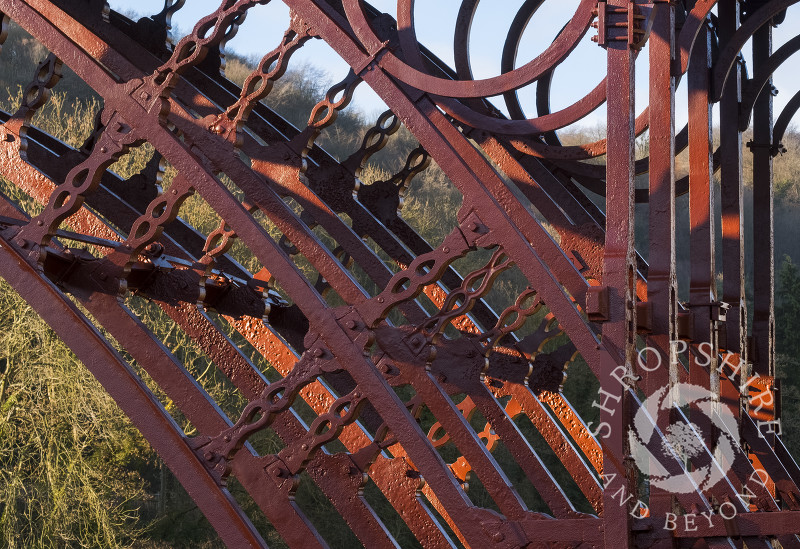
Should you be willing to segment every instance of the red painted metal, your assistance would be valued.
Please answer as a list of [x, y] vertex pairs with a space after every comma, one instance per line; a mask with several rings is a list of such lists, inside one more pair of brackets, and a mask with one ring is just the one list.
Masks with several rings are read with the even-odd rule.
[[[168, 21], [183, 3], [167, 0], [161, 13], [134, 23], [96, 0], [0, 0], [4, 29], [12, 19], [48, 49], [16, 113], [2, 113], [0, 172], [44, 209], [22, 213], [8, 196], [0, 202], [0, 272], [66, 340], [160, 453], [229, 547], [267, 546], [225, 486], [233, 475], [290, 547], [327, 547], [326, 535], [293, 500], [301, 478], [316, 484], [364, 547], [394, 547], [397, 519], [424, 547], [799, 547], [800, 470], [777, 435], [762, 428], [781, 419], [775, 391], [771, 160], [800, 101], [795, 95], [773, 127], [770, 75], [797, 49], [796, 38], [772, 54], [769, 25], [794, 1], [582, 1], [552, 44], [534, 60], [517, 67], [518, 45], [544, 0], [523, 1], [502, 41], [502, 75], [475, 81], [470, 68], [470, 28], [480, 24], [477, 0], [464, 0], [459, 7], [452, 69], [418, 42], [413, 0], [399, 0], [395, 19], [358, 0], [283, 0], [292, 9], [289, 27], [239, 88], [220, 74], [222, 47], [260, 0], [225, 0], [176, 45], [167, 42]], [[262, 102], [289, 68], [292, 54], [313, 39], [323, 39], [353, 70], [311, 109], [306, 126], [298, 130]], [[210, 358], [246, 402], [238, 417], [228, 418], [178, 360], [125, 302], [134, 293], [151, 301]], [[60, 79], [63, 63], [104, 98], [102, 112], [85, 144], [76, 151], [30, 125]], [[435, 161], [463, 198], [456, 224], [438, 245], [428, 242], [402, 216], [402, 194]], [[314, 143], [331, 126], [361, 84], [373, 87], [389, 108], [365, 134], [361, 148], [340, 163]], [[607, 53], [607, 77], [583, 98], [556, 113], [550, 110], [549, 91], [554, 72], [582, 40], [592, 40]], [[741, 135], [753, 111], [755, 262], [753, 328], [749, 333], [745, 297]], [[359, 179], [363, 169], [403, 125], [417, 141], [396, 175], [368, 185]], [[679, 302], [676, 256], [676, 199], [688, 192], [692, 263], [687, 303]], [[198, 430], [191, 438], [176, 430], [163, 406], [92, 321], [123, 347]], [[556, 131], [582, 119], [606, 103], [607, 137], [592, 143], [563, 146]], [[205, 236], [181, 220], [181, 205], [197, 193], [223, 221]], [[145, 141], [156, 150], [146, 168], [126, 182], [108, 170], [114, 162]], [[566, 370], [583, 361], [598, 390], [571, 403], [564, 390]], [[652, 399], [689, 398], [693, 385], [730, 424], [719, 424], [701, 400], [665, 413], [651, 406]], [[651, 107], [634, 104], [634, 68], [646, 44]], [[284, 444], [275, 454], [257, 455], [247, 441], [269, 427]], [[637, 202], [648, 202], [647, 248], [638, 254], [633, 243]], [[499, 277], [515, 272], [515, 297], [495, 309], [489, 305]], [[676, 134], [675, 87], [689, 88], [689, 125]], [[243, 337], [281, 378], [271, 382], [236, 342]], [[755, 78], [743, 83], [739, 52], [752, 39]], [[249, 271], [229, 253], [239, 239], [261, 266]], [[535, 82], [537, 114], [526, 113], [517, 91]], [[371, 482], [397, 514], [391, 519], [364, 494]], [[676, 181], [675, 156], [689, 148], [690, 174]], [[721, 145], [714, 151], [712, 106], [719, 101]], [[686, 479], [704, 467], [714, 482], [696, 476], [687, 490], [663, 480]], [[634, 139], [648, 132], [649, 156], [634, 158]], [[722, 271], [716, 266], [714, 226], [722, 225]], [[166, 162], [178, 172], [165, 193], [159, 187]], [[712, 184], [717, 170], [722, 181], [719, 212]], [[523, 498], [523, 483], [534, 486], [540, 503]], [[502, 95], [509, 117], [488, 100]], [[673, 446], [675, 431], [689, 438]], [[585, 162], [605, 155], [604, 166]]]

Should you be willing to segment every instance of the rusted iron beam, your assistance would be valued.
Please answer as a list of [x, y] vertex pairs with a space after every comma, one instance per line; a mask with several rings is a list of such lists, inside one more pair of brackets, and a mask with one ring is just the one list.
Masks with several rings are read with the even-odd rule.
[[[800, 101], [792, 100], [773, 129], [769, 78], [797, 49], [797, 37], [772, 54], [768, 22], [779, 22], [791, 0], [680, 3], [582, 0], [545, 53], [517, 67], [517, 52], [543, 1], [524, 1], [501, 41], [501, 75], [478, 80], [472, 76], [470, 28], [481, 23], [477, 0], [459, 6], [452, 69], [421, 44], [413, 1], [401, 0], [389, 16], [358, 0], [286, 0], [292, 19], [239, 89], [221, 73], [225, 44], [259, 0], [224, 1], [177, 44], [167, 43], [167, 22], [183, 5], [167, 1], [161, 13], [134, 23], [95, 0], [0, 0], [4, 26], [13, 19], [51, 52], [34, 71], [18, 111], [0, 115], [0, 170], [9, 183], [45, 207], [21, 213], [11, 199], [0, 201], [5, 276], [73, 346], [89, 345], [78, 353], [157, 448], [229, 546], [266, 546], [223, 486], [234, 475], [289, 547], [326, 546], [327, 531], [318, 531], [293, 499], [302, 474], [321, 489], [352, 534], [366, 547], [398, 546], [384, 509], [364, 496], [369, 481], [425, 547], [545, 547], [798, 546], [792, 520], [800, 504], [800, 470], [773, 428], [780, 418], [774, 367], [774, 263], [771, 159]], [[262, 102], [289, 68], [293, 53], [322, 38], [352, 69], [311, 107], [306, 125], [296, 128]], [[228, 419], [162, 340], [124, 305], [131, 294], [152, 300], [182, 334], [197, 345], [247, 402]], [[60, 78], [63, 63], [103, 98], [103, 110], [86, 142], [76, 151], [31, 125]], [[462, 197], [456, 223], [437, 244], [416, 230], [403, 208], [403, 194], [439, 168]], [[606, 77], [575, 103], [552, 113], [549, 88], [560, 65], [592, 30], [607, 58]], [[339, 162], [316, 144], [362, 85], [372, 86], [388, 106], [350, 157]], [[201, 434], [190, 441], [175, 432], [147, 388], [68, 302], [72, 294], [151, 377]], [[747, 324], [741, 136], [752, 107], [754, 135], [754, 322]], [[404, 126], [413, 142], [393, 175], [367, 185], [359, 176]], [[559, 130], [584, 119], [606, 102], [608, 135], [592, 142], [563, 146]], [[692, 266], [680, 274], [676, 262], [676, 199], [688, 192]], [[205, 235], [180, 219], [184, 203], [196, 193], [222, 221]], [[140, 173], [124, 181], [108, 167], [145, 141], [156, 150]], [[634, 109], [634, 69], [639, 50], [648, 43], [649, 107]], [[569, 377], [582, 361], [600, 392], [567, 397]], [[634, 247], [637, 202], [648, 202], [647, 263]], [[271, 455], [256, 456], [248, 442], [269, 427], [285, 446]], [[675, 89], [682, 82], [689, 88], [689, 124], [675, 135]], [[755, 78], [745, 84], [738, 54], [753, 42]], [[718, 298], [715, 223], [722, 224], [722, 299]], [[241, 336], [270, 368], [269, 379], [237, 344]], [[519, 90], [536, 83], [536, 117], [527, 112]], [[676, 181], [674, 158], [688, 147], [689, 175]], [[720, 103], [721, 146], [714, 151], [712, 106]], [[649, 153], [636, 161], [634, 140], [648, 131]], [[689, 274], [688, 304], [679, 304], [679, 275]], [[160, 186], [167, 162], [177, 171], [166, 192]], [[97, 370], [93, 352], [110, 359], [114, 370]], [[74, 334], [55, 321], [69, 308]], [[713, 179], [718, 169], [722, 182], [718, 215]], [[491, 103], [502, 95], [511, 118]], [[635, 177], [646, 174], [649, 188], [636, 189]], [[526, 500], [527, 481], [540, 499]]]

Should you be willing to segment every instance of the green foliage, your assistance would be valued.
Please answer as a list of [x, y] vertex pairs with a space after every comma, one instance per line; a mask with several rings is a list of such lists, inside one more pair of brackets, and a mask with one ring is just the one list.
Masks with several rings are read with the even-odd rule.
[[776, 355], [776, 373], [781, 382], [780, 391], [780, 400], [782, 412], [782, 420], [781, 429], [783, 442], [796, 460], [800, 455], [800, 430], [794, 420], [800, 413], [800, 359], [797, 355], [780, 354]]
[[796, 358], [800, 358], [800, 272], [789, 256], [784, 256], [783, 263], [778, 274], [778, 294], [779, 302], [775, 316], [780, 320], [776, 324], [776, 344], [778, 352]]
[[784, 420], [797, 416], [800, 411], [800, 271], [787, 254], [777, 274], [776, 319], [776, 366], [777, 374], [781, 380], [781, 401], [783, 421], [782, 427], [784, 442], [796, 456], [800, 451], [800, 431], [794, 422]]
[[148, 445], [96, 380], [23, 300], [4, 281], [0, 281], [0, 351], [3, 357], [4, 372], [0, 376], [0, 547], [127, 547], [143, 535], [138, 510], [146, 497], [142, 472], [153, 467], [154, 457]]
[[[0, 547], [222, 547], [214, 532], [184, 490], [94, 378], [34, 312], [5, 282], [0, 281], [0, 512]], [[402, 202], [401, 217], [434, 247], [456, 226], [463, 196], [435, 163], [411, 182]], [[127, 303], [144, 324], [160, 338], [231, 418], [237, 418], [245, 401], [194, 342], [174, 326], [157, 306], [133, 297]], [[778, 342], [778, 371], [786, 380], [782, 388], [785, 416], [800, 404], [800, 272], [787, 255], [779, 275]], [[66, 68], [64, 78], [32, 123], [74, 147], [80, 146], [92, 130], [94, 116], [102, 107], [102, 100]], [[264, 102], [296, 126], [305, 127], [310, 112], [332, 83], [322, 70], [308, 66], [293, 68], [278, 82]], [[13, 112], [21, 102], [23, 89], [47, 51], [13, 24], [0, 69], [0, 86], [9, 91], [7, 99], [0, 97], [0, 108]], [[357, 541], [323, 495], [304, 474], [295, 500], [334, 547], [357, 546]], [[800, 242], [780, 238], [781, 224], [795, 218], [800, 202], [798, 155], [787, 155], [775, 160], [776, 225], [779, 247], [800, 246]], [[324, 131], [317, 143], [341, 161], [358, 149], [369, 124], [361, 112], [346, 108], [331, 128]], [[418, 143], [403, 127], [360, 173], [364, 186], [388, 179], [403, 166], [407, 155]], [[580, 356], [571, 365], [563, 393], [587, 422], [597, 419], [598, 410], [590, 405], [599, 384]], [[589, 511], [579, 491], [530, 421], [518, 420], [518, 426], [580, 509]], [[404, 547], [416, 547], [413, 537], [377, 488], [369, 484], [364, 495]], [[511, 303], [528, 282], [516, 267], [500, 275], [486, 301], [498, 312]], [[547, 511], [535, 488], [529, 485], [510, 452], [501, 445], [494, 456], [532, 509]], [[195, 195], [185, 202], [179, 215], [202, 233], [209, 234], [221, 221], [201, 196]], [[273, 548], [285, 546], [240, 485], [232, 479], [229, 489]], [[154, 153], [148, 144], [132, 150], [111, 168], [124, 178], [139, 172]], [[132, 364], [188, 436], [196, 430], [139, 365]], [[228, 54], [225, 75], [240, 85], [252, 69], [253, 61]], [[275, 433], [267, 430], [250, 442], [261, 455], [277, 452], [283, 446]], [[475, 251], [453, 266], [464, 274], [482, 266], [492, 252]], [[261, 267], [247, 247], [237, 241], [230, 253], [253, 273]], [[605, 137], [602, 128], [561, 135], [565, 144], [588, 142]], [[478, 478], [472, 478], [468, 495], [480, 505], [494, 505]], [[1, 190], [32, 212], [39, 206], [4, 182]], [[800, 450], [800, 435], [792, 431], [785, 436], [790, 449]], [[369, 243], [392, 271], [399, 269], [373, 241]], [[378, 290], [361, 271], [353, 274], [370, 293]], [[648, 154], [647, 136], [637, 140], [637, 158]], [[784, 140], [790, 150], [797, 150], [800, 139], [791, 131]], [[297, 265], [313, 280], [313, 267], [299, 255]], [[263, 358], [248, 350], [254, 362], [262, 364], [266, 375], [273, 374]], [[281, 235], [268, 219], [258, 218], [276, 239]], [[320, 232], [319, 239], [333, 251], [337, 243]], [[168, 165], [163, 184], [167, 188], [176, 172]], [[686, 172], [685, 154], [677, 161], [679, 177]], [[436, 420], [428, 411], [420, 420], [429, 428]], [[241, 194], [222, 174], [219, 179], [241, 199]], [[455, 460], [457, 449], [444, 447], [442, 455]], [[473, 424], [480, 432], [486, 421], [477, 416]], [[247, 350], [244, 341], [231, 331], [228, 335]], [[688, 231], [678, 239], [684, 250]], [[538, 322], [546, 310], [532, 320]]]

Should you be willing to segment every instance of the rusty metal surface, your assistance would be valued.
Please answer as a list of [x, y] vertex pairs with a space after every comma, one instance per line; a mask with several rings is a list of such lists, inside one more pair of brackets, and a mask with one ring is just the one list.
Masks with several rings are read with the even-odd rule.
[[[4, 30], [12, 20], [48, 49], [15, 112], [0, 116], [0, 171], [6, 181], [41, 207], [23, 212], [12, 195], [0, 197], [0, 273], [75, 351], [164, 459], [229, 547], [268, 546], [226, 484], [234, 477], [289, 547], [328, 547], [327, 534], [294, 500], [300, 482], [314, 483], [364, 547], [397, 547], [396, 526], [365, 492], [373, 486], [423, 547], [800, 547], [800, 470], [776, 433], [763, 429], [781, 419], [775, 379], [772, 159], [800, 102], [799, 93], [774, 120], [770, 77], [800, 46], [796, 38], [773, 52], [771, 30], [794, 1], [581, 1], [555, 40], [535, 59], [519, 64], [516, 57], [523, 34], [543, 0], [523, 1], [502, 43], [502, 75], [474, 80], [470, 67], [470, 26], [480, 25], [477, 0], [460, 2], [451, 68], [418, 42], [413, 0], [398, 0], [396, 13], [382, 14], [360, 0], [283, 0], [292, 15], [284, 36], [264, 37], [264, 55], [240, 89], [221, 73], [223, 48], [248, 13], [269, 0], [225, 0], [176, 45], [167, 40], [169, 20], [184, 2], [167, 0], [162, 13], [134, 22], [108, 9], [102, 0], [0, 0]], [[293, 54], [313, 40], [322, 40], [352, 68], [309, 112], [306, 127], [295, 128], [263, 101], [286, 72]], [[75, 150], [34, 127], [31, 121], [58, 84], [64, 64], [103, 98], [102, 110], [85, 145]], [[214, 363], [245, 403], [229, 417], [128, 302], [131, 295], [149, 300]], [[434, 161], [463, 199], [454, 225], [439, 244], [427, 241], [403, 215], [403, 195]], [[607, 58], [607, 77], [576, 103], [551, 113], [549, 85], [560, 65], [583, 40], [593, 40]], [[338, 161], [315, 143], [366, 84], [389, 106], [348, 158]], [[755, 239], [753, 328], [748, 328], [745, 291], [742, 132], [752, 123]], [[414, 142], [395, 175], [367, 184], [359, 178], [367, 164], [404, 126]], [[689, 302], [678, 302], [676, 199], [688, 193], [691, 261]], [[563, 146], [557, 132], [607, 106], [607, 137], [592, 143]], [[197, 194], [221, 220], [205, 235], [181, 218], [183, 204]], [[146, 142], [155, 151], [144, 170], [126, 181], [109, 169], [115, 162]], [[584, 364], [598, 392], [571, 403], [564, 390], [568, 370]], [[647, 254], [636, 252], [634, 236], [637, 203], [648, 203]], [[142, 377], [145, 373], [197, 432], [184, 434]], [[648, 63], [650, 107], [635, 104], [635, 70]], [[688, 86], [688, 126], [676, 132], [676, 86]], [[281, 440], [281, 449], [261, 456], [249, 442], [268, 429]], [[525, 113], [518, 91], [535, 85], [537, 113]], [[738, 54], [752, 42], [754, 78], [748, 80]], [[688, 148], [689, 174], [677, 180], [674, 158]], [[494, 292], [513, 271], [512, 298], [498, 301]], [[635, 158], [635, 139], [647, 132], [650, 156]], [[231, 254], [237, 241], [250, 255], [249, 269]], [[720, 145], [712, 139], [714, 104], [719, 104]], [[717, 264], [715, 224], [721, 219], [722, 262]], [[160, 188], [166, 165], [176, 173], [167, 189]], [[712, 184], [717, 171], [722, 182], [718, 206]], [[537, 494], [536, 502], [523, 497], [523, 482]], [[688, 406], [652, 407], [664, 399]], [[501, 96], [505, 111], [487, 100]]]

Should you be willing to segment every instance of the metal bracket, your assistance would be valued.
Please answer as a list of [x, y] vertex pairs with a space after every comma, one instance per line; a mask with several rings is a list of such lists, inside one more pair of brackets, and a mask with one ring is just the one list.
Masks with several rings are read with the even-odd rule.
[[721, 322], [725, 322], [728, 309], [731, 309], [731, 304], [723, 301], [714, 301], [707, 303], [689, 303], [686, 305], [690, 308], [699, 308], [710, 307], [710, 312], [711, 320], [716, 323]]
[[771, 155], [771, 156], [775, 157], [788, 151], [785, 146], [781, 143], [774, 144], [772, 143], [757, 143], [751, 140], [746, 143], [746, 145], [752, 152], [756, 149], [768, 149]]
[[586, 300], [586, 312], [589, 320], [593, 322], [601, 322], [609, 320], [609, 294], [607, 286], [591, 286], [587, 289]]
[[389, 49], [390, 40], [385, 40], [377, 50], [373, 52], [361, 63], [353, 68], [353, 70], [360, 79], [366, 71], [372, 70], [379, 60], [383, 53]]
[[[606, 48], [611, 41], [627, 41], [631, 48], [640, 49], [643, 45], [643, 38], [646, 32], [641, 23], [646, 19], [637, 11], [637, 4], [631, 2], [624, 8], [608, 6], [606, 0], [600, 0], [593, 12], [597, 19], [591, 26], [598, 29], [598, 34], [592, 37], [592, 41], [596, 42], [602, 47]], [[626, 33], [612, 33], [610, 29], [624, 29]]]

